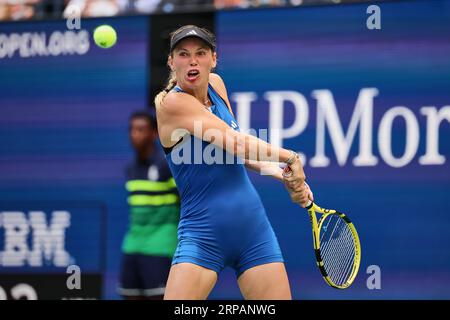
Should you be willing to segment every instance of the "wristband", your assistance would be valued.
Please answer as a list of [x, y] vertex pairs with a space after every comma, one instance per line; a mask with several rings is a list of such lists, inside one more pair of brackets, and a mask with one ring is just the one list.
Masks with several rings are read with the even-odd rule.
[[299, 158], [299, 155], [295, 152], [291, 150], [292, 155], [289, 158], [286, 162], [286, 164], [290, 166], [291, 165]]

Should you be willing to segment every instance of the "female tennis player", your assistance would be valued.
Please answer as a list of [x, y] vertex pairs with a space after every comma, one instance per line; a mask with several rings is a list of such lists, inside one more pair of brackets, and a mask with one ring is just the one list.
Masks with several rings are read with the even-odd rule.
[[[164, 299], [206, 299], [214, 286], [222, 269], [227, 266], [234, 268], [240, 289], [245, 299], [291, 299], [291, 293], [282, 255], [277, 239], [269, 222], [260, 197], [248, 177], [244, 166], [260, 172], [270, 161], [276, 169], [271, 175], [286, 184], [292, 199], [305, 207], [308, 200], [313, 197], [305, 183], [305, 176], [300, 159], [295, 152], [273, 146], [253, 136], [241, 133], [232, 112], [224, 83], [218, 75], [211, 72], [217, 61], [215, 38], [210, 31], [189, 24], [172, 33], [168, 63], [172, 72], [167, 87], [155, 97], [155, 101], [160, 139], [165, 150], [167, 159], [178, 188], [181, 200], [180, 219], [178, 230], [178, 245], [173, 259]], [[283, 178], [279, 162], [285, 162], [293, 172], [291, 176]], [[220, 159], [224, 161], [211, 161], [211, 157]], [[231, 164], [226, 161], [230, 158], [234, 160]]]

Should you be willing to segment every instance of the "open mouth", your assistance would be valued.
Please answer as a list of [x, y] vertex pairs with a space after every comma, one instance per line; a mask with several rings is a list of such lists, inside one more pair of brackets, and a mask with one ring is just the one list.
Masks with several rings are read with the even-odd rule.
[[189, 81], [193, 81], [197, 79], [199, 75], [199, 71], [197, 70], [191, 70], [187, 73], [187, 77]]

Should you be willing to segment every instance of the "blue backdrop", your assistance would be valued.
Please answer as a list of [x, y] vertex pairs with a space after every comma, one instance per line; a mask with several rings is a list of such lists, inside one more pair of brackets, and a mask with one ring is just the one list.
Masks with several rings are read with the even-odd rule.
[[[449, 225], [450, 162], [450, 1], [407, 1], [395, 3], [378, 3], [381, 10], [381, 30], [369, 30], [366, 26], [368, 4], [254, 11], [224, 12], [218, 15], [217, 25], [219, 72], [225, 80], [233, 104], [238, 113], [251, 108], [244, 120], [253, 128], [270, 128], [282, 108], [284, 112], [282, 128], [289, 128], [297, 121], [305, 120], [304, 130], [282, 140], [282, 145], [302, 152], [306, 155], [305, 171], [318, 203], [347, 212], [358, 229], [362, 244], [362, 265], [354, 286], [345, 291], [337, 291], [326, 286], [315, 268], [309, 222], [306, 212], [291, 204], [283, 187], [267, 178], [253, 176], [283, 249], [293, 292], [295, 298], [410, 299], [450, 298], [450, 291], [446, 284], [450, 279], [450, 252], [447, 248], [450, 236], [446, 229]], [[373, 109], [373, 115], [367, 114], [368, 122], [363, 125], [369, 147], [377, 164], [356, 166], [353, 161], [360, 152], [360, 123], [350, 147], [347, 160], [339, 164], [334, 145], [341, 153], [347, 145], [331, 142], [339, 136], [339, 128], [332, 127], [330, 117], [324, 122], [323, 114], [328, 114], [335, 106], [343, 134], [348, 134], [353, 113], [359, 101], [363, 110]], [[427, 119], [423, 108], [427, 106], [442, 116], [437, 137], [433, 135], [442, 156], [446, 157], [443, 163], [421, 164], [419, 159], [426, 153]], [[370, 265], [378, 265], [381, 271], [381, 290], [369, 290], [365, 284], [370, 275], [365, 272]], [[275, 93], [288, 100], [280, 106], [266, 95], [274, 91], [293, 91], [304, 97], [290, 102], [286, 94]], [[402, 158], [406, 147], [406, 131], [410, 134], [408, 145], [412, 153], [400, 164], [382, 150], [391, 149], [393, 158]], [[330, 164], [319, 164], [320, 145], [324, 145], [324, 153]], [[253, 93], [251, 107], [240, 97]], [[384, 126], [394, 114], [391, 131]], [[326, 91], [330, 94], [335, 105], [328, 103]], [[228, 287], [224, 284], [224, 292], [215, 291], [223, 298]], [[296, 110], [294, 104], [306, 106]], [[385, 134], [392, 131], [391, 139]], [[322, 114], [318, 117], [319, 106]]]
[[[221, 12], [216, 14], [219, 63], [217, 71], [225, 80], [232, 105], [243, 128], [282, 130], [279, 136], [272, 134], [272, 141], [304, 153], [305, 171], [318, 203], [344, 211], [352, 218], [359, 232], [362, 244], [362, 264], [356, 282], [350, 289], [340, 291], [327, 287], [315, 265], [309, 220], [304, 210], [291, 203], [282, 185], [265, 177], [251, 175], [265, 205], [283, 251], [294, 297], [300, 299], [450, 299], [450, 251], [446, 249], [450, 236], [446, 230], [449, 225], [450, 162], [450, 1], [406, 1], [378, 4], [381, 10], [381, 30], [367, 30], [367, 5], [350, 5]], [[148, 66], [149, 17], [105, 19], [82, 20], [82, 29], [67, 35], [66, 22], [0, 23], [0, 212], [20, 211], [31, 221], [30, 211], [44, 211], [49, 225], [53, 211], [66, 210], [71, 213], [71, 224], [65, 234], [65, 248], [74, 262], [89, 271], [104, 271], [104, 298], [115, 298], [121, 243], [128, 219], [122, 167], [132, 156], [127, 137], [127, 120], [130, 112], [143, 107], [147, 101], [147, 83], [151, 73]], [[119, 38], [116, 46], [107, 51], [93, 45], [91, 35], [94, 27], [105, 22], [115, 27]], [[241, 298], [232, 270], [225, 270], [210, 298]], [[381, 290], [368, 290], [366, 283], [370, 275], [365, 271], [372, 265], [380, 266]], [[47, 272], [59, 267], [50, 262], [44, 267], [19, 267], [21, 272]], [[5, 227], [0, 218], [0, 252], [5, 251]], [[0, 253], [0, 273], [18, 271], [5, 265]], [[27, 245], [33, 246], [31, 233]]]
[[[71, 226], [67, 228], [65, 236], [65, 248], [72, 258], [69, 262], [79, 265], [82, 273], [104, 271], [104, 298], [117, 298], [116, 289], [122, 237], [128, 222], [128, 211], [124, 186], [124, 165], [133, 157], [128, 141], [128, 117], [132, 111], [146, 107], [148, 84], [147, 55], [149, 26], [147, 17], [133, 17], [132, 19], [124, 18], [81, 20], [81, 30], [68, 31], [64, 21], [29, 23], [12, 23], [0, 24], [1, 41], [0, 66], [0, 211], [21, 211], [30, 220], [29, 210], [39, 210], [44, 212], [50, 226], [52, 211], [67, 210], [71, 216]], [[107, 50], [101, 49], [94, 45], [91, 34], [95, 27], [106, 22], [114, 26], [118, 34], [119, 45]], [[55, 266], [49, 262], [42, 268], [23, 268], [26, 272], [55, 271]], [[0, 227], [0, 251], [4, 251], [5, 228]], [[0, 262], [0, 272], [6, 272], [11, 269]], [[30, 249], [33, 241], [30, 232], [28, 239]], [[65, 273], [66, 268], [60, 267], [60, 272]], [[99, 251], [104, 244], [106, 252]]]

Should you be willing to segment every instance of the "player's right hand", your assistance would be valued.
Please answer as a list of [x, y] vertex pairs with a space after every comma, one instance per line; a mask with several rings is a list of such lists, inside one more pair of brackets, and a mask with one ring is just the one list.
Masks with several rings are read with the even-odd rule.
[[285, 183], [285, 186], [291, 198], [292, 202], [300, 204], [304, 209], [307, 206], [310, 193], [309, 190], [305, 184], [299, 185], [295, 187], [291, 187], [289, 184]]

